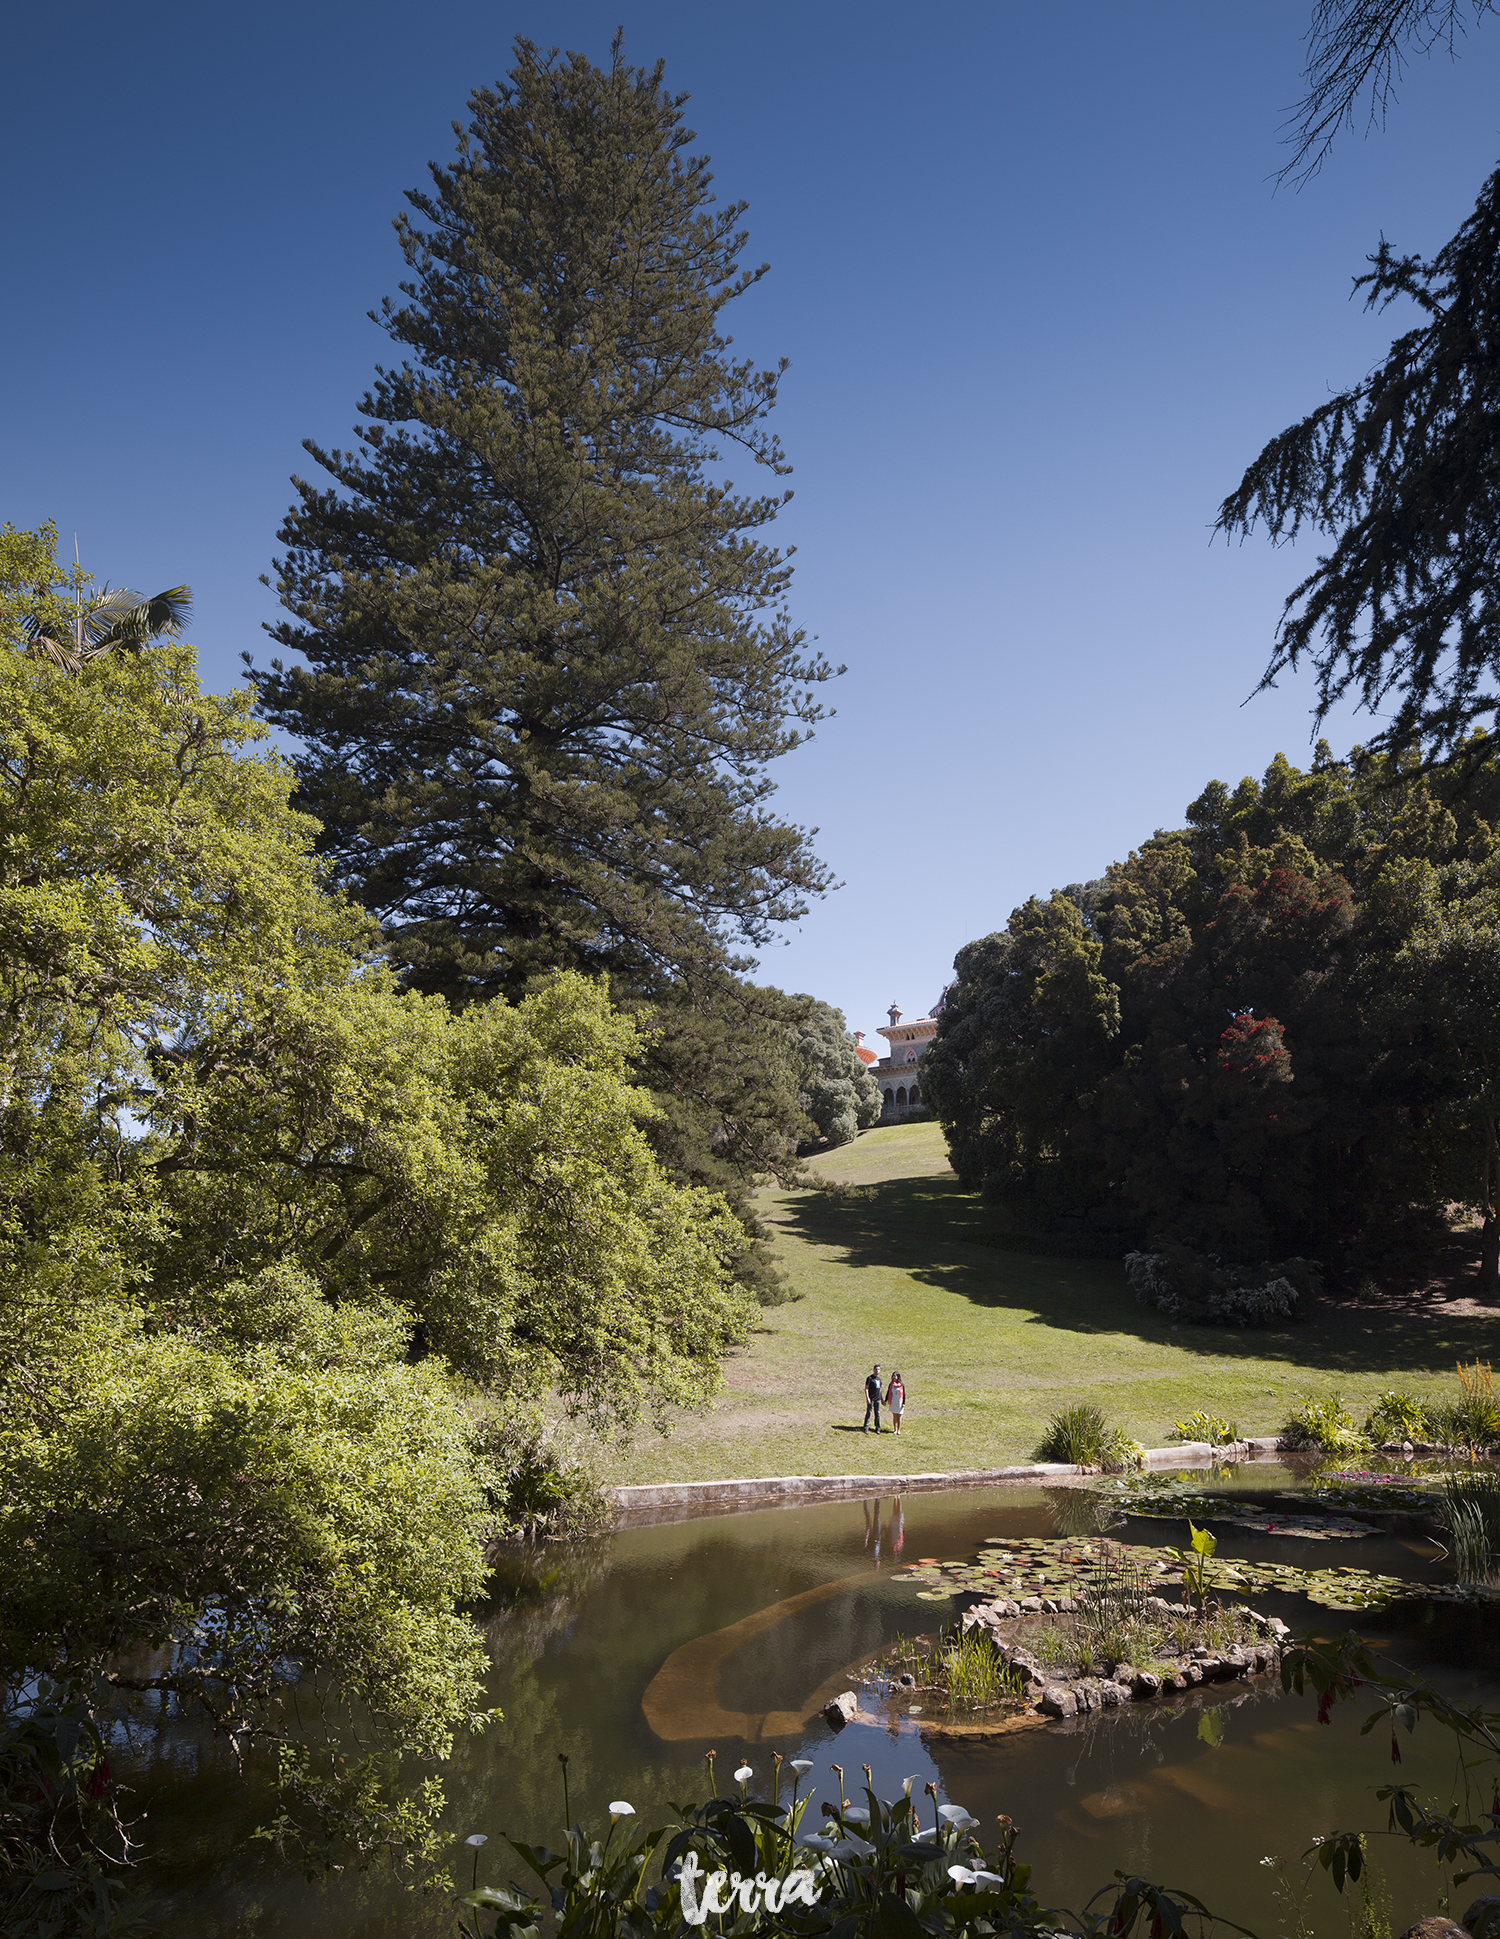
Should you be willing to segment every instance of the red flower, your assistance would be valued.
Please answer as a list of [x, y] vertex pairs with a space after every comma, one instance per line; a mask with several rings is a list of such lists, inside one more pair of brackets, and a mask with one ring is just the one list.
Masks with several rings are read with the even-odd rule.
[[1391, 1762], [1400, 1763], [1402, 1759], [1395, 1729], [1393, 1726], [1391, 1737]]
[[1334, 1698], [1332, 1686], [1320, 1696], [1317, 1711], [1317, 1723], [1326, 1725], [1331, 1723], [1331, 1710]]

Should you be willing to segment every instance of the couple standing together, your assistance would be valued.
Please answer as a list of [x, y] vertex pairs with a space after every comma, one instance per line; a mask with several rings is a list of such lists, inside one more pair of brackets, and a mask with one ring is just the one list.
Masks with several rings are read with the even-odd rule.
[[876, 1364], [865, 1382], [866, 1407], [863, 1431], [869, 1432], [872, 1416], [876, 1433], [880, 1432], [880, 1409], [883, 1398], [891, 1413], [896, 1435], [900, 1435], [905, 1402], [904, 1384], [900, 1372], [894, 1370], [882, 1396], [882, 1380], [880, 1366]]

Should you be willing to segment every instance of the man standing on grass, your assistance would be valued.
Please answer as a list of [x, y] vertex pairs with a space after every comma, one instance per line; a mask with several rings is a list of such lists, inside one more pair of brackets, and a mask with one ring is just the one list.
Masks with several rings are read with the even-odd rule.
[[878, 1435], [880, 1431], [880, 1409], [882, 1397], [882, 1385], [879, 1365], [877, 1363], [865, 1381], [866, 1407], [863, 1431], [869, 1432], [872, 1413], [874, 1420], [875, 1431]]

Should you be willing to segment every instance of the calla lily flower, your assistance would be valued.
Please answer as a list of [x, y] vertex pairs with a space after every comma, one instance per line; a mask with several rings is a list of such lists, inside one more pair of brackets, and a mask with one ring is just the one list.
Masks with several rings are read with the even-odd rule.
[[465, 1840], [465, 1844], [471, 1847], [478, 1848], [487, 1843], [487, 1834], [477, 1833], [469, 1835]]
[[979, 1823], [964, 1807], [950, 1804], [939, 1807], [939, 1815], [952, 1825], [961, 1830], [976, 1828]]
[[868, 1825], [870, 1821], [870, 1812], [863, 1807], [845, 1806], [842, 1815], [845, 1822], [864, 1825]]
[[753, 1768], [746, 1764], [738, 1768], [734, 1773], [734, 1777], [737, 1782], [744, 1782], [754, 1775]]
[[635, 1815], [635, 1807], [626, 1801], [619, 1800], [610, 1802], [608, 1808], [613, 1823], [624, 1817]]
[[833, 1840], [819, 1834], [810, 1833], [798, 1836], [797, 1843], [802, 1848], [823, 1853], [832, 1853], [835, 1849], [835, 1844]]
[[791, 1769], [801, 1774], [813, 1768], [813, 1760], [807, 1759], [793, 1759], [791, 1763]]

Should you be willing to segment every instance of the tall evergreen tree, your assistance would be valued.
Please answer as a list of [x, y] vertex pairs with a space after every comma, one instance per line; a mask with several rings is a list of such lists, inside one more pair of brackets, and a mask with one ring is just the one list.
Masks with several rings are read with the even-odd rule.
[[[728, 1053], [652, 1073], [664, 1098], [686, 1091], [711, 1063], [737, 1084], [733, 1018], [748, 1014], [750, 1034], [789, 1017], [785, 1000], [738, 981], [754, 950], [830, 885], [804, 831], [773, 816], [769, 763], [798, 745], [823, 712], [816, 690], [834, 671], [787, 616], [788, 563], [762, 536], [789, 494], [742, 495], [721, 470], [731, 449], [779, 478], [788, 468], [767, 423], [781, 373], [733, 356], [720, 313], [766, 271], [741, 268], [743, 204], [716, 205], [709, 169], [657, 67], [599, 66], [519, 41], [509, 83], [475, 92], [455, 156], [395, 224], [411, 277], [377, 315], [405, 360], [376, 374], [353, 451], [307, 447], [331, 483], [302, 483], [280, 534], [279, 591], [288, 614], [273, 636], [302, 658], [257, 674], [264, 713], [300, 740], [299, 786], [343, 882], [377, 915], [411, 982], [459, 1001], [522, 992], [559, 967], [608, 972], [620, 1000], [664, 1012], [657, 1062], [695, 1035], [680, 1013], [731, 1019]], [[735, 1142], [728, 1098], [694, 1121], [679, 1170], [707, 1177]], [[792, 1094], [781, 1136], [751, 1139], [755, 1166], [792, 1149], [804, 1125]]]

